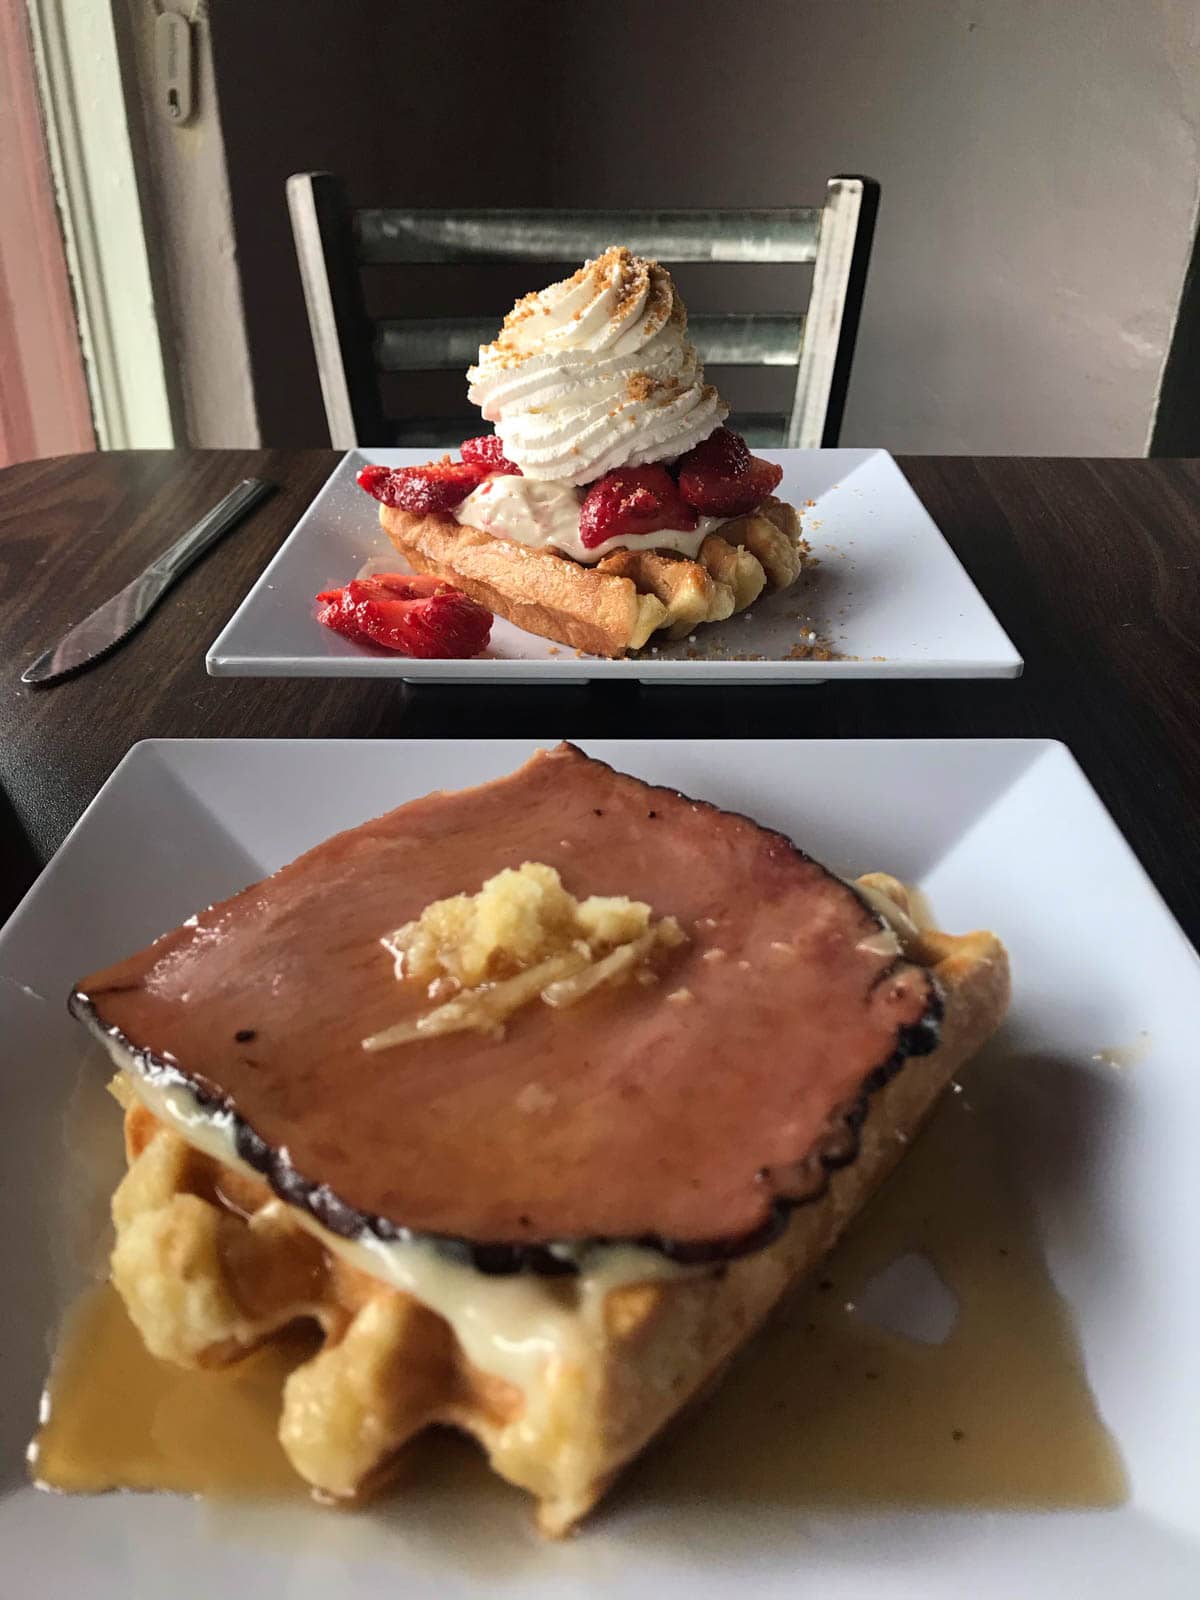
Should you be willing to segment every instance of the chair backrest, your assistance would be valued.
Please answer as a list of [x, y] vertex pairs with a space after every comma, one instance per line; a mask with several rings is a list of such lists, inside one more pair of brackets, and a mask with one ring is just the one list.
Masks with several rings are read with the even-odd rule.
[[287, 180], [287, 199], [332, 445], [453, 444], [461, 435], [463, 422], [405, 427], [384, 417], [379, 374], [463, 369], [476, 359], [478, 347], [495, 336], [501, 316], [370, 320], [360, 275], [363, 266], [531, 261], [544, 264], [593, 258], [614, 241], [666, 263], [791, 264], [813, 267], [806, 312], [690, 317], [689, 330], [705, 365], [794, 367], [796, 373], [789, 412], [731, 418], [751, 443], [811, 447], [836, 444], [839, 434], [878, 205], [878, 185], [863, 177], [830, 178], [821, 207], [752, 210], [570, 211], [350, 209], [340, 180], [328, 173], [303, 173]]

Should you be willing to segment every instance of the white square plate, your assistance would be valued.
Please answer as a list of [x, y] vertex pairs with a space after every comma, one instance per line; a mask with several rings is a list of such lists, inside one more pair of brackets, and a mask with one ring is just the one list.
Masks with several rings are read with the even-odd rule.
[[[667, 1491], [652, 1462], [575, 1541], [543, 1545], [529, 1530], [526, 1500], [477, 1471], [461, 1484], [424, 1472], [378, 1511], [334, 1514], [312, 1506], [226, 1510], [172, 1496], [52, 1497], [24, 1484], [22, 1464], [57, 1315], [94, 1265], [119, 1148], [118, 1118], [103, 1092], [106, 1065], [64, 1008], [71, 983], [334, 832], [436, 787], [472, 784], [515, 768], [531, 743], [199, 741], [139, 744], [120, 765], [0, 937], [0, 1038], [6, 1043], [0, 1153], [10, 1208], [2, 1238], [6, 1347], [0, 1382], [4, 1596], [88, 1594], [93, 1600], [262, 1593], [297, 1600], [409, 1600], [482, 1594], [525, 1599], [821, 1595], [822, 1600], [1076, 1600], [1143, 1593], [1170, 1600], [1200, 1593], [1200, 1287], [1194, 1230], [1200, 1213], [1200, 1083], [1195, 1046], [1200, 964], [1064, 747], [1040, 741], [587, 742], [587, 749], [620, 767], [779, 826], [843, 873], [881, 866], [924, 886], [946, 928], [996, 927], [1011, 947], [1016, 989], [1012, 1015], [993, 1047], [1007, 1068], [987, 1113], [1021, 1205], [1030, 1208], [1051, 1277], [1071, 1307], [1096, 1406], [1123, 1453], [1130, 1495], [1117, 1509], [1045, 1512], [950, 1509], [853, 1511], [746, 1492], [735, 1463], [710, 1450], [702, 1497]], [[1118, 1072], [1104, 1051], [1142, 1038], [1140, 1059]], [[704, 1414], [679, 1424], [684, 1457]]]
[[[1016, 677], [1022, 669], [1020, 657], [890, 455], [883, 450], [765, 451], [785, 467], [779, 495], [803, 510], [804, 531], [821, 565], [797, 589], [760, 600], [740, 617], [698, 630], [691, 640], [656, 646], [632, 659], [613, 661], [577, 654], [497, 618], [487, 654], [467, 661], [419, 661], [356, 645], [315, 622], [315, 594], [348, 581], [368, 563], [382, 571], [400, 564], [377, 521], [376, 508], [354, 481], [367, 460], [402, 466], [428, 459], [428, 452], [409, 450], [349, 451], [210, 649], [205, 662], [210, 675], [391, 677], [405, 680], [548, 681], [619, 677], [651, 682], [815, 682], [868, 677]], [[826, 662], [786, 658], [811, 628], [832, 642], [843, 658]]]

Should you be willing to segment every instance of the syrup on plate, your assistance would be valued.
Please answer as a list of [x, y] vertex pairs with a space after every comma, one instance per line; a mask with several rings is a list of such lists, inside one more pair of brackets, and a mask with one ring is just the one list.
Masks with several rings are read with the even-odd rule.
[[701, 1411], [680, 1421], [647, 1460], [637, 1494], [679, 1501], [744, 1501], [846, 1509], [978, 1507], [1039, 1509], [1115, 1506], [1128, 1496], [1122, 1459], [1095, 1406], [1069, 1310], [1049, 1278], [1031, 1217], [1006, 1172], [987, 1114], [989, 1063], [979, 1062], [970, 1074], [970, 1095], [948, 1095], [908, 1155], [807, 1286], [783, 1305]]
[[291, 1468], [276, 1436], [283, 1384], [291, 1369], [316, 1349], [316, 1339], [290, 1334], [263, 1347], [237, 1366], [213, 1371], [188, 1370], [148, 1354], [114, 1287], [104, 1282], [86, 1291], [70, 1310], [63, 1324], [42, 1407], [42, 1424], [30, 1450], [30, 1473], [40, 1485], [68, 1492], [93, 1493], [114, 1489], [163, 1490], [225, 1498], [294, 1498], [306, 1496], [308, 1487]]
[[[710, 1396], [687, 1412], [630, 1474], [627, 1500], [642, 1506], [771, 1508], [1104, 1507], [1121, 1503], [1128, 1491], [1120, 1456], [1096, 1410], [1068, 1309], [1048, 1277], [1031, 1215], [1011, 1181], [988, 1108], [1003, 1062], [979, 1062], [970, 1075], [970, 1096], [949, 1094], [914, 1148], [810, 1283], [783, 1305]], [[189, 1372], [149, 1356], [110, 1286], [88, 1290], [64, 1321], [43, 1404], [43, 1422], [29, 1454], [31, 1475], [48, 1487], [79, 1493], [121, 1488], [170, 1490], [231, 1500], [303, 1497], [309, 1491], [288, 1465], [275, 1435], [282, 1386], [293, 1367], [316, 1349], [311, 1335], [290, 1335], [224, 1372]], [[457, 1451], [465, 1499], [479, 1498], [482, 1478], [465, 1451]], [[411, 1465], [447, 1454], [418, 1445]]]

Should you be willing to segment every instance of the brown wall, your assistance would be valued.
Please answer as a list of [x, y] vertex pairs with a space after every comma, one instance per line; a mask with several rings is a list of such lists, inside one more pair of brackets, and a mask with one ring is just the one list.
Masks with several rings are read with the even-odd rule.
[[[404, 0], [300, 0], [293, 6], [245, 4], [243, 0], [217, 0], [210, 4], [214, 57], [261, 434], [268, 445], [328, 443], [291, 239], [283, 184], [292, 172], [325, 169], [344, 177], [354, 204], [391, 202], [418, 205], [534, 205], [546, 203], [547, 142], [529, 103], [540, 99], [547, 7], [538, 0], [498, 0], [495, 4], [408, 3]], [[522, 61], [519, 73], [511, 63], [518, 44]]]
[[[920, 451], [1141, 454], [1145, 447], [1195, 224], [1200, 164], [1200, 7], [1183, 0], [635, 0], [298, 0], [293, 6], [210, 0], [216, 69], [261, 430], [266, 443], [316, 442], [325, 436], [287, 223], [282, 183], [290, 171], [324, 167], [343, 174], [356, 200], [422, 204], [699, 205], [808, 203], [835, 171], [867, 172], [883, 183], [879, 229], [843, 440]], [[722, 291], [695, 274], [684, 289], [697, 302]]]

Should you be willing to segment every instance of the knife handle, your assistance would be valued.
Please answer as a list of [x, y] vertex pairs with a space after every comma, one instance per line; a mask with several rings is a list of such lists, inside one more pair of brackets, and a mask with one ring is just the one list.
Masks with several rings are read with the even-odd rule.
[[247, 479], [240, 483], [161, 555], [150, 567], [149, 572], [173, 583], [209, 548], [265, 497], [274, 491], [275, 485], [267, 480]]

